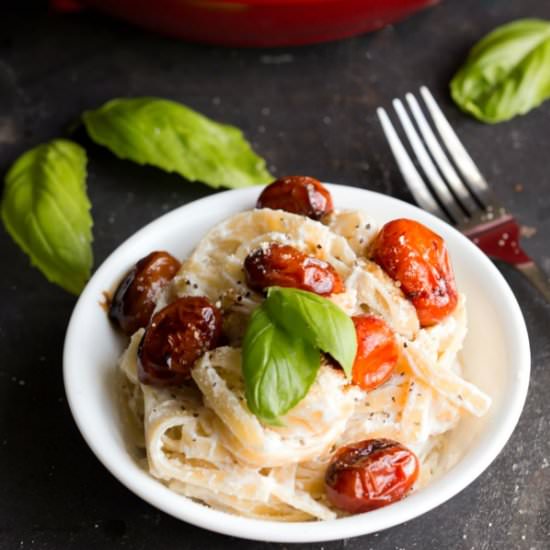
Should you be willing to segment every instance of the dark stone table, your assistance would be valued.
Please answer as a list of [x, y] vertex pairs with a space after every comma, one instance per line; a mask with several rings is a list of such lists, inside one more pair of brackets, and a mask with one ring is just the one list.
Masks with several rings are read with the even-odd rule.
[[[375, 108], [425, 83], [434, 91], [466, 144], [505, 204], [511, 208], [532, 235], [524, 244], [550, 273], [550, 102], [528, 115], [497, 126], [482, 125], [460, 113], [448, 99], [447, 84], [471, 45], [494, 26], [520, 16], [550, 17], [550, 3], [539, 0], [448, 0], [436, 7], [374, 34], [320, 46], [272, 51], [224, 49], [181, 43], [90, 14], [51, 16], [42, 8], [3, 8], [0, 23], [0, 167], [2, 174], [21, 152], [43, 141], [65, 134], [68, 126], [83, 111], [116, 96], [153, 95], [177, 99], [210, 116], [241, 127], [277, 175], [298, 173], [371, 189], [409, 199], [375, 117]], [[0, 234], [0, 548], [114, 549], [286, 548], [228, 538], [179, 522], [143, 502], [115, 480], [91, 453], [74, 425], [64, 395], [61, 370], [63, 337], [75, 298], [45, 280], [2, 230]], [[306, 548], [365, 550], [430, 549], [550, 549], [550, 308], [518, 274], [501, 267], [521, 305], [530, 331], [533, 360], [532, 382], [524, 414], [506, 449], [483, 475], [459, 495], [437, 509], [405, 525], [365, 537], [324, 544], [302, 545]], [[203, 185], [182, 181], [179, 177], [118, 160], [104, 150], [87, 144], [90, 158], [88, 185], [93, 206], [95, 266], [99, 265], [112, 250], [144, 224], [175, 207], [213, 192]]]

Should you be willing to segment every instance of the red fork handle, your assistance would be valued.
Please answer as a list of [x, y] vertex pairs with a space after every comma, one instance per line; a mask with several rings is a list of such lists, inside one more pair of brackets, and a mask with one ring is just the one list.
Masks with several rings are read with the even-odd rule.
[[550, 304], [550, 280], [548, 276], [525, 252], [521, 247], [519, 240], [520, 236], [520, 229], [516, 220], [510, 215], [492, 224], [473, 228], [463, 232], [491, 258], [500, 260], [514, 267], [526, 277], [530, 282], [544, 297]]

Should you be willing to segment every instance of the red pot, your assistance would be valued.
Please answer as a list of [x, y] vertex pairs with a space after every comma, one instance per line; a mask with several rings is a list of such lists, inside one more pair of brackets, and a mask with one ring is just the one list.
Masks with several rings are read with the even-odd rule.
[[343, 38], [373, 30], [403, 18], [420, 9], [438, 2], [438, 0], [51, 0], [52, 7], [61, 10], [71, 10], [83, 7], [91, 7], [149, 29], [180, 38], [196, 41], [233, 46], [286, 46], [307, 44]]

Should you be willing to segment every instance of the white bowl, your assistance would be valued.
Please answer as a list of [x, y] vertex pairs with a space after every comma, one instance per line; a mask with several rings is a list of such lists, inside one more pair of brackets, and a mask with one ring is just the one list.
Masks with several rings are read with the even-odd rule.
[[469, 331], [463, 352], [466, 378], [478, 385], [493, 398], [492, 408], [484, 418], [465, 417], [450, 437], [450, 450], [461, 452], [461, 457], [454, 467], [427, 487], [396, 503], [369, 513], [323, 522], [282, 523], [243, 518], [209, 508], [171, 491], [137, 465], [127, 447], [120, 421], [113, 378], [117, 360], [126, 342], [113, 329], [100, 305], [103, 291], [110, 290], [139, 258], [156, 249], [166, 249], [179, 258], [186, 257], [210, 227], [234, 213], [254, 207], [260, 188], [250, 188], [220, 193], [180, 207], [146, 226], [116, 249], [98, 269], [84, 290], [74, 310], [67, 331], [64, 350], [64, 380], [68, 401], [77, 425], [91, 449], [112, 474], [137, 495], [172, 516], [210, 530], [242, 538], [281, 542], [308, 542], [332, 540], [367, 534], [405, 522], [432, 509], [461, 491], [486, 469], [499, 453], [510, 436], [519, 418], [527, 393], [530, 368], [530, 353], [527, 331], [520, 309], [507, 283], [489, 259], [464, 236], [442, 221], [415, 207], [393, 198], [361, 189], [330, 184], [336, 208], [364, 208], [381, 223], [400, 217], [413, 218], [429, 226], [447, 240], [459, 287], [467, 296]]

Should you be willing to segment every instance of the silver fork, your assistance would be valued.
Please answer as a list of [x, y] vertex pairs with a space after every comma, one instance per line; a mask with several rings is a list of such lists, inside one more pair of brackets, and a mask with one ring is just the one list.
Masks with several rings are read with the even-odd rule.
[[[425, 116], [420, 104], [413, 94], [406, 94], [406, 101], [410, 115], [400, 99], [393, 99], [393, 106], [424, 174], [425, 180], [414, 165], [384, 108], [378, 108], [377, 113], [386, 137], [404, 179], [416, 202], [424, 209], [450, 223], [470, 238], [490, 257], [508, 263], [525, 275], [550, 304], [550, 280], [544, 272], [525, 252], [520, 245], [520, 228], [515, 218], [500, 204], [427, 88], [421, 86], [420, 94], [424, 102], [424, 108], [429, 114], [436, 133]], [[446, 147], [447, 154], [439, 141]]]

